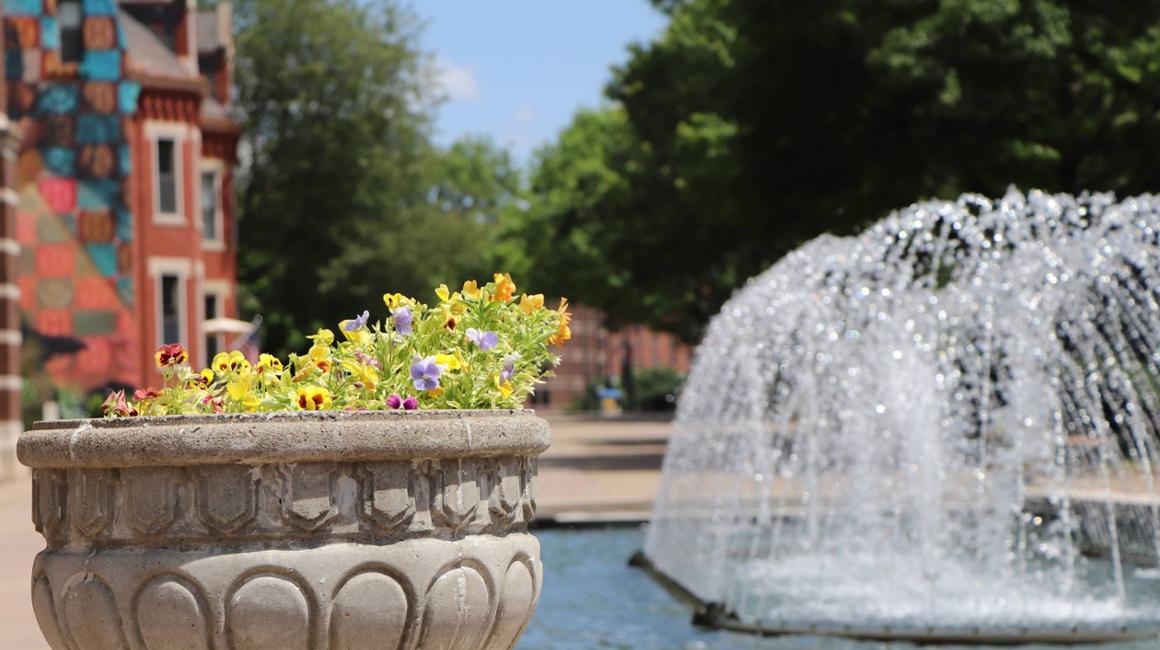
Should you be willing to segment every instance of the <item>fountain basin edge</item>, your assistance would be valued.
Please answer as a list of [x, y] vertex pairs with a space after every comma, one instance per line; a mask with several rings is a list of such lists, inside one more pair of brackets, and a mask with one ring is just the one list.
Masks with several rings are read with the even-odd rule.
[[759, 637], [798, 636], [832, 637], [868, 641], [897, 641], [928, 645], [1012, 646], [1039, 643], [1075, 645], [1154, 639], [1160, 637], [1160, 628], [1107, 627], [1087, 629], [1075, 626], [1068, 630], [1027, 628], [1004, 629], [877, 626], [794, 624], [785, 622], [773, 623], [761, 621], [754, 623], [743, 621], [719, 603], [705, 601], [661, 569], [642, 551], [637, 551], [628, 559], [628, 565], [642, 571], [677, 600], [693, 609], [691, 624], [701, 628], [754, 635]]

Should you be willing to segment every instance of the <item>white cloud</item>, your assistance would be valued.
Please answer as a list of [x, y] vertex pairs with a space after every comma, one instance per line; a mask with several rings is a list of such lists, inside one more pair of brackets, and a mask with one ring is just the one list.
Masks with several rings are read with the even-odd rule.
[[455, 101], [472, 101], [480, 99], [482, 95], [481, 85], [475, 73], [470, 67], [457, 64], [442, 58], [436, 58], [435, 67], [438, 82], [448, 100]]

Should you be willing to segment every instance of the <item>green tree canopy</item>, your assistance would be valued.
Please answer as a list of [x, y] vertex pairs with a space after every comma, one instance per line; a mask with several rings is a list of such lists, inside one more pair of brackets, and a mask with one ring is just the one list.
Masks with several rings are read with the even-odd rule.
[[245, 120], [244, 169], [240, 184], [240, 281], [251, 292], [245, 310], [265, 315], [265, 348], [280, 352], [299, 344], [301, 336], [367, 309], [382, 310], [381, 295], [387, 290], [419, 295], [438, 283], [489, 271], [493, 224], [520, 194], [520, 177], [506, 153], [486, 139], [464, 139], [441, 151], [430, 142], [429, 123], [437, 98], [429, 57], [418, 47], [418, 21], [395, 0], [244, 0], [238, 4], [237, 68], [238, 104]]
[[1157, 190], [1160, 148], [1160, 4], [1139, 0], [1105, 4], [1083, 0], [817, 0], [658, 0], [654, 3], [671, 18], [667, 30], [652, 42], [631, 47], [628, 61], [612, 71], [605, 109], [580, 112], [556, 142], [539, 152], [532, 174], [531, 208], [512, 216], [509, 232], [522, 233], [522, 264], [543, 284], [610, 311], [614, 319], [644, 321], [693, 338], [737, 286], [806, 240], [824, 232], [851, 234], [893, 209], [925, 197], [952, 197], [967, 191], [998, 195], [1010, 184], [1056, 191], [1111, 190], [1125, 194]]

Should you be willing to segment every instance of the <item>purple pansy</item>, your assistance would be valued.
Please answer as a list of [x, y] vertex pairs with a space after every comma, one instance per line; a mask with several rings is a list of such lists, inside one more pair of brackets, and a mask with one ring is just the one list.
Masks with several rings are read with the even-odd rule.
[[407, 336], [411, 334], [413, 318], [410, 307], [404, 306], [391, 310], [392, 317], [396, 331], [402, 335]]
[[350, 320], [343, 326], [343, 330], [347, 332], [353, 332], [365, 327], [370, 315], [369, 311], [365, 310], [362, 314]]
[[442, 371], [442, 367], [437, 364], [433, 356], [422, 358], [415, 356], [410, 369], [410, 373], [413, 380], [414, 387], [418, 390], [432, 390], [440, 386], [439, 377]]
[[513, 352], [503, 357], [504, 366], [499, 376], [501, 384], [502, 383], [509, 381], [514, 374], [515, 368], [515, 362], [520, 358], [520, 354], [517, 352]]
[[396, 393], [392, 393], [386, 400], [386, 404], [389, 408], [394, 409], [415, 410], [419, 408], [418, 400], [412, 396], [402, 397]]
[[483, 331], [473, 328], [469, 328], [466, 334], [466, 338], [471, 342], [476, 344], [480, 349], [485, 351], [494, 348], [498, 343], [498, 336], [495, 332], [489, 331]]

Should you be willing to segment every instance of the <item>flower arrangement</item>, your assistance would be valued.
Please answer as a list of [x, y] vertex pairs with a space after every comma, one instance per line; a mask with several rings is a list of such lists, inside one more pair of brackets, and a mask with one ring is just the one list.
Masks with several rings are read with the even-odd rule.
[[105, 416], [161, 415], [260, 412], [295, 410], [342, 410], [506, 408], [518, 407], [560, 361], [550, 348], [571, 339], [570, 318], [565, 298], [555, 310], [545, 308], [543, 294], [516, 296], [517, 288], [509, 274], [495, 274], [493, 281], [481, 286], [469, 280], [455, 293], [443, 284], [434, 291], [439, 303], [431, 306], [400, 294], [383, 295], [387, 317], [372, 323], [369, 310], [338, 324], [339, 335], [326, 328], [308, 337], [312, 344], [304, 355], [291, 354], [287, 362], [263, 353], [254, 365], [239, 351], [218, 353], [209, 368], [196, 372], [187, 364], [188, 352], [178, 344], [165, 344], [156, 351], [155, 362], [164, 377], [164, 387], [137, 390], [130, 401], [123, 391], [111, 393], [104, 403]]

